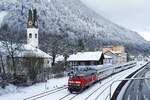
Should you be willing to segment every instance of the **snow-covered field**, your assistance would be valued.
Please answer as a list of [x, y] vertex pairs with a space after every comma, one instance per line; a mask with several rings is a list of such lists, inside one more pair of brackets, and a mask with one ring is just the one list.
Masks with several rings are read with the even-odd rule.
[[0, 89], [0, 100], [12, 100], [10, 99], [15, 100], [22, 100], [27, 97], [43, 92], [53, 89], [58, 88], [56, 87], [60, 87], [68, 84], [67, 83], [68, 78], [66, 77], [58, 79], [52, 79], [45, 83], [41, 83], [33, 85], [34, 86], [27, 87], [23, 88], [25, 87], [20, 87], [18, 88], [12, 85], [8, 86], [5, 90]]
[[[143, 65], [146, 63], [144, 62], [139, 62], [138, 61], [137, 66], [127, 70], [114, 75], [104, 80], [100, 83], [98, 83], [85, 90], [83, 93], [77, 95], [75, 94], [71, 94], [66, 90], [68, 89], [64, 89], [60, 91], [46, 96], [39, 99], [37, 100], [58, 100], [66, 95], [68, 95], [67, 97], [62, 99], [63, 100], [68, 100], [73, 97], [74, 97], [73, 100], [94, 100], [96, 98], [102, 100], [109, 99], [109, 87], [112, 82], [119, 79], [123, 79], [131, 73], [138, 69]], [[0, 96], [0, 100], [22, 100], [26, 98], [40, 93], [54, 89], [58, 87], [64, 86], [64, 88], [66, 84], [67, 86], [67, 82], [68, 78], [67, 77], [63, 78], [57, 79], [52, 79], [50, 80], [46, 83], [42, 83], [36, 84], [32, 86], [23, 88], [19, 87], [19, 88], [16, 87], [11, 85], [9, 86], [4, 90], [1, 89], [0, 92], [0, 94], [3, 94]], [[112, 94], [116, 88], [117, 87], [119, 83], [115, 83], [112, 87]], [[31, 98], [30, 100], [32, 100]], [[95, 91], [97, 92], [94, 92]], [[90, 95], [92, 96], [89, 96]]]

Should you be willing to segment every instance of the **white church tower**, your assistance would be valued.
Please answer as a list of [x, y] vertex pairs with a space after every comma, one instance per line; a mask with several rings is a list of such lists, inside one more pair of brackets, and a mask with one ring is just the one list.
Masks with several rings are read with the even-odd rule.
[[32, 10], [29, 10], [28, 20], [27, 27], [27, 44], [28, 44], [36, 48], [40, 47], [37, 45], [39, 44], [38, 37], [38, 33], [39, 29], [38, 28], [37, 13], [36, 9], [34, 9], [32, 13]]

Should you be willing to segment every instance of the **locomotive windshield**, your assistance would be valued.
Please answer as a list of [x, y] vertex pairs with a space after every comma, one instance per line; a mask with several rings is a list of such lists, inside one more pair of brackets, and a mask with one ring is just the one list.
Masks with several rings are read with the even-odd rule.
[[70, 75], [75, 76], [86, 76], [90, 74], [92, 74], [96, 72], [96, 70], [89, 67], [87, 67], [81, 66], [83, 67], [79, 66], [74, 67], [71, 71], [70, 74]]

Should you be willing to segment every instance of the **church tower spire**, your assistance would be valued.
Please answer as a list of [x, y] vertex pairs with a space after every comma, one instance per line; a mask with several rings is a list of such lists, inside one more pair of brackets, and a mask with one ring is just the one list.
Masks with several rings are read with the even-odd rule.
[[37, 18], [38, 20], [37, 15], [37, 10], [35, 8], [33, 11], [33, 19], [34, 17], [33, 22], [34, 27], [38, 28], [38, 22]]
[[38, 20], [37, 16], [37, 12], [35, 8], [32, 12], [31, 8], [29, 11], [28, 17], [27, 30], [27, 44], [28, 44], [36, 48], [40, 47], [37, 45], [39, 44], [38, 39], [38, 29], [39, 31], [38, 26], [38, 21], [36, 20]]
[[33, 21], [32, 10], [30, 8], [28, 15], [28, 19], [27, 28], [32, 28], [33, 26]]

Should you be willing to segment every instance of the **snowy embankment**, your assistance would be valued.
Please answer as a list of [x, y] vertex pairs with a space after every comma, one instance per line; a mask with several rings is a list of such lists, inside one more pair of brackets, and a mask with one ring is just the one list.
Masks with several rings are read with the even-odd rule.
[[[66, 77], [64, 78], [56, 79], [52, 79], [50, 80], [46, 83], [42, 83], [36, 84], [32, 86], [24, 88], [22, 87], [21, 89], [20, 87], [18, 88], [14, 86], [10, 86], [8, 87], [4, 90], [0, 90], [3, 95], [0, 96], [0, 100], [23, 100], [25, 98], [41, 93], [59, 87], [66, 85], [67, 85], [67, 82], [68, 78]], [[146, 63], [144, 62], [138, 62], [136, 67], [134, 67], [125, 71], [119, 73], [107, 78], [102, 81], [101, 80], [101, 84], [98, 83], [92, 86], [86, 90], [82, 93], [76, 96], [73, 100], [85, 100], [87, 97], [87, 100], [92, 100], [96, 98], [101, 100], [105, 100], [107, 96], [109, 100], [108, 93], [109, 95], [109, 87], [112, 82], [119, 79], [123, 79], [131, 73], [135, 71], [140, 68], [142, 68], [140, 67]], [[64, 89], [64, 90], [58, 92], [47, 96], [39, 99], [37, 100], [57, 100], [66, 95], [70, 93], [66, 90], [68, 89]], [[113, 93], [119, 84], [118, 82], [114, 84], [113, 83], [112, 89], [112, 93]], [[71, 95], [67, 98], [66, 98], [62, 100], [67, 100], [72, 97], [76, 95], [74, 94], [69, 94]], [[99, 89], [99, 90], [95, 92], [90, 96], [89, 96], [92, 92], [96, 90], [98, 87]]]
[[[131, 82], [132, 81], [127, 81], [125, 84], [123, 83], [124, 84], [122, 88], [120, 89], [122, 90], [117, 90], [121, 92], [117, 95], [116, 100], [122, 100], [122, 98], [126, 90]], [[137, 72], [130, 78], [132, 78], [138, 75], [140, 71], [144, 70], [146, 68], [144, 67], [139, 70], [137, 70]]]
[[[149, 88], [150, 80], [145, 80], [145, 82], [150, 92], [150, 86]], [[145, 73], [145, 77], [150, 77], [150, 71], [146, 72], [148, 73]]]
[[[117, 98], [117, 100], [122, 100], [122, 98], [123, 98], [124, 94], [131, 83], [132, 83], [132, 81], [128, 81], [122, 88]], [[141, 69], [142, 70], [134, 75], [134, 74], [132, 78], [141, 78], [141, 76], [140, 77], [138, 75], [142, 75], [139, 73], [145, 69], [145, 67]], [[145, 73], [144, 77], [149, 78], [150, 77], [150, 71], [148, 71]], [[147, 88], [150, 90], [149, 83], [150, 83], [150, 80], [145, 80], [145, 83], [147, 85]], [[129, 97], [128, 99], [130, 99]], [[148, 61], [149, 62], [149, 61]], [[130, 97], [130, 96], [129, 96]]]
[[[136, 70], [135, 71], [131, 71], [130, 74], [127, 75], [126, 74], [126, 78], [128, 76], [132, 73], [139, 69], [148, 63], [146, 62], [142, 61], [144, 62], [138, 62], [136, 68], [132, 70]], [[112, 91], [113, 94], [115, 90], [122, 81], [118, 81], [120, 82], [117, 82], [113, 85], [112, 86], [114, 89]], [[118, 97], [117, 100], [121, 100], [119, 98], [121, 97]], [[129, 83], [127, 82], [125, 85], [127, 85]], [[137, 73], [134, 75], [133, 76], [137, 75]], [[125, 77], [123, 78], [121, 79], [125, 79]], [[127, 87], [125, 86], [124, 86], [125, 88]], [[121, 92], [123, 92], [122, 90]], [[144, 68], [142, 68], [142, 69], [143, 69]], [[123, 88], [123, 90], [124, 90], [124, 89]], [[123, 95], [123, 94], [122, 93], [122, 95]]]

